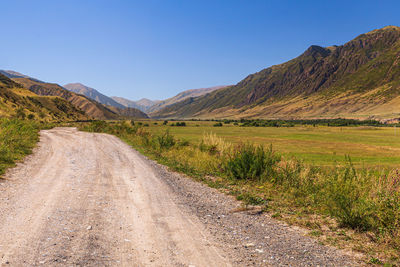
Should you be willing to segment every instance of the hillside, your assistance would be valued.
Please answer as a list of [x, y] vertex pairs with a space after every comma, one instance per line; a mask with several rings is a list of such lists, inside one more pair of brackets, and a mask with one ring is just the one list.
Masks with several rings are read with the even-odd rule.
[[7, 77], [12, 79], [13, 78], [27, 78], [32, 80], [34, 81], [41, 82], [43, 82], [39, 80], [26, 75], [20, 73], [15, 71], [9, 70], [0, 70], [0, 74], [2, 74]]
[[83, 111], [90, 117], [98, 119], [118, 119], [119, 115], [109, 109], [101, 104], [82, 95], [77, 94], [69, 91], [57, 84], [49, 83], [38, 82], [27, 78], [14, 78], [13, 80], [21, 84], [26, 88], [35, 93], [42, 96], [57, 96], [62, 98], [66, 100], [79, 109]]
[[155, 100], [157, 101], [150, 100], [146, 98], [141, 99], [137, 101], [133, 101], [125, 98], [114, 96], [113, 95], [112, 99], [117, 102], [126, 107], [139, 109], [140, 110], [144, 112], [148, 112], [150, 107], [151, 107], [157, 103], [160, 101]]
[[136, 108], [129, 108], [125, 107], [123, 108], [119, 108], [112, 106], [108, 106], [109, 109], [118, 114], [122, 118], [120, 119], [128, 118], [126, 119], [133, 118], [144, 119], [149, 118], [147, 114]]
[[270, 67], [250, 75], [236, 85], [212, 92], [204, 96], [195, 98], [191, 97], [152, 114], [152, 116], [163, 118], [173, 117], [180, 118], [200, 117], [205, 118], [313, 118], [317, 117], [386, 118], [400, 116], [400, 27], [389, 26], [359, 36], [343, 45], [327, 47], [312, 46], [297, 58], [282, 64]]
[[149, 108], [148, 111], [149, 113], [156, 112], [164, 108], [189, 98], [193, 98], [205, 95], [212, 92], [223, 88], [228, 86], [217, 86], [213, 87], [207, 88], [192, 89], [186, 90], [180, 93], [173, 97], [160, 101]]
[[223, 88], [227, 86], [215, 86], [215, 87], [195, 89], [186, 90], [180, 93], [173, 97], [163, 100], [151, 100], [144, 98], [137, 101], [130, 100], [120, 97], [114, 96], [110, 97], [119, 103], [127, 107], [137, 108], [138, 109], [149, 114], [154, 113], [164, 108], [184, 100], [191, 97], [198, 97], [214, 91]]
[[67, 101], [59, 97], [49, 97], [39, 96], [13, 81], [0, 73], [0, 117], [16, 117], [34, 119], [45, 121], [57, 121], [80, 120], [88, 119], [84, 112], [75, 107]]
[[70, 83], [63, 86], [63, 87], [72, 92], [83, 95], [100, 103], [105, 105], [112, 106], [123, 109], [126, 106], [122, 105], [111, 98], [100, 93], [100, 92], [93, 88], [88, 87], [80, 83]]
[[3, 74], [9, 78], [35, 94], [41, 96], [55, 96], [66, 100], [77, 110], [86, 115], [85, 118], [104, 119], [121, 119], [129, 117], [130, 118], [147, 118], [148, 116], [138, 110], [133, 110], [133, 109], [124, 111], [124, 106], [120, 105], [117, 102], [118, 107], [104, 105], [83, 95], [72, 92], [57, 84], [43, 82], [39, 80], [17, 72], [0, 70], [0, 74]]

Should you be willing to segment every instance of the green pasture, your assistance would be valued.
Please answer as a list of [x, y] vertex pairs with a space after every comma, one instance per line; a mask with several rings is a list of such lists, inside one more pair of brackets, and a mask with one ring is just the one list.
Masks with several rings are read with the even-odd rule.
[[342, 163], [345, 159], [345, 155], [349, 155], [355, 164], [359, 166], [372, 167], [395, 167], [400, 166], [400, 129], [392, 127], [368, 127], [364, 126], [356, 127], [299, 126], [291, 127], [242, 127], [231, 124], [225, 124], [221, 127], [212, 127], [216, 122], [208, 121], [186, 121], [186, 127], [169, 126], [173, 122], [169, 122], [167, 126], [162, 125], [162, 121], [150, 121], [142, 123], [147, 123], [151, 132], [162, 132], [169, 128], [171, 134], [180, 139], [187, 140], [194, 143], [199, 143], [205, 133], [213, 133], [233, 143], [246, 142], [251, 142], [257, 144], [272, 145], [274, 150], [288, 157], [294, 156], [304, 162], [322, 166], [331, 166], [336, 163]]

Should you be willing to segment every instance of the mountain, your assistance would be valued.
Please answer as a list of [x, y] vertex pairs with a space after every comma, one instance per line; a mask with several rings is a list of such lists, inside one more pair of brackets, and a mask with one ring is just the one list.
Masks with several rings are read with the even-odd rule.
[[121, 109], [113, 106], [108, 106], [110, 110], [120, 115], [120, 117], [125, 118], [145, 118], [143, 119], [149, 118], [147, 114], [136, 108], [131, 108], [125, 107]]
[[302, 54], [298, 57], [285, 63], [267, 68], [250, 75], [235, 85], [221, 89], [200, 97], [191, 97], [153, 113], [152, 116], [160, 118], [191, 118], [195, 117], [206, 118], [308, 118], [327, 117], [370, 118], [387, 118], [400, 116], [400, 28], [395, 26], [390, 26], [360, 35], [344, 45], [327, 47], [311, 46]]
[[88, 87], [80, 83], [70, 83], [63, 86], [63, 87], [72, 92], [83, 95], [100, 103], [105, 105], [112, 106], [123, 109], [125, 106], [117, 102], [111, 98], [102, 94], [93, 88]]
[[147, 118], [148, 116], [141, 112], [123, 111], [123, 108], [113, 108], [110, 106], [104, 105], [83, 95], [77, 94], [68, 90], [57, 84], [43, 82], [37, 79], [12, 71], [2, 71], [2, 73], [15, 82], [22, 85], [25, 88], [39, 96], [56, 96], [63, 99], [72, 104], [75, 109], [79, 110], [85, 114], [86, 118], [105, 119], [120, 119], [128, 117], [127, 114], [134, 114], [138, 116], [137, 118]]
[[30, 119], [35, 119], [43, 121], [59, 121], [82, 120], [88, 119], [85, 113], [75, 107], [70, 103], [64, 99], [59, 97], [51, 97], [39, 96], [23, 87], [22, 85], [13, 81], [2, 74], [0, 74], [0, 117], [10, 117], [14, 116], [21, 117], [26, 117]]
[[82, 95], [77, 94], [69, 91], [65, 89], [58, 84], [50, 83], [37, 82], [27, 78], [14, 78], [13, 80], [21, 84], [26, 88], [38, 95], [45, 96], [57, 96], [63, 98], [69, 102], [77, 108], [83, 111], [90, 117], [98, 119], [118, 119], [119, 115], [109, 109], [101, 104]]
[[147, 113], [156, 112], [161, 109], [191, 97], [196, 97], [201, 96], [216, 90], [226, 87], [227, 86], [215, 86], [215, 87], [195, 89], [190, 89], [182, 92], [173, 97], [169, 98], [165, 100], [151, 100], [144, 98], [140, 100], [136, 101], [129, 100], [121, 97], [110, 97], [119, 103], [127, 107], [131, 107], [139, 109]]
[[0, 70], [0, 74], [2, 74], [7, 77], [10, 78], [27, 78], [32, 80], [34, 81], [41, 82], [43, 82], [39, 80], [26, 75], [20, 73], [15, 71], [9, 70]]
[[141, 99], [137, 101], [128, 100], [128, 99], [120, 97], [113, 96], [111, 98], [122, 105], [126, 107], [139, 109], [140, 110], [144, 112], [148, 112], [148, 109], [160, 101], [155, 100], [157, 101], [150, 100], [146, 98]]
[[215, 87], [192, 89], [186, 90], [180, 93], [175, 96], [162, 101], [160, 101], [151, 106], [148, 110], [149, 113], [156, 112], [164, 108], [174, 104], [182, 101], [186, 99], [191, 98], [202, 96], [217, 90], [227, 87], [228, 86], [215, 86]]

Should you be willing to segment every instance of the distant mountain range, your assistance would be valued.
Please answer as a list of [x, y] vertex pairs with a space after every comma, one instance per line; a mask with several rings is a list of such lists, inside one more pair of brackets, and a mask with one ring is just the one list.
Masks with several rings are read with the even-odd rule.
[[163, 100], [151, 100], [144, 98], [140, 100], [136, 101], [129, 100], [121, 97], [110, 97], [119, 103], [127, 107], [132, 107], [137, 108], [147, 113], [151, 114], [152, 112], [156, 112], [161, 109], [184, 100], [191, 97], [196, 97], [201, 96], [219, 89], [226, 87], [227, 86], [215, 86], [215, 87], [195, 89], [186, 90], [180, 93], [173, 97]]
[[153, 118], [265, 118], [274, 119], [331, 118], [335, 117], [352, 118], [387, 119], [400, 118], [400, 27], [388, 26], [361, 35], [341, 46], [324, 47], [313, 45], [298, 57], [279, 65], [272, 66], [250, 75], [235, 85], [186, 90], [169, 99], [152, 101], [148, 99], [134, 101], [119, 97], [109, 97], [92, 88], [79, 83], [68, 84], [63, 87], [59, 85], [42, 81], [14, 71], [0, 70], [0, 111], [0, 116], [8, 115], [23, 111], [27, 114], [33, 114], [47, 120], [77, 120], [90, 118], [101, 119], [148, 118], [147, 113]]
[[157, 101], [150, 100], [146, 98], [143, 98], [137, 101], [133, 101], [122, 97], [113, 96], [111, 98], [120, 104], [126, 107], [136, 108], [142, 111], [147, 113], [152, 106], [159, 102], [159, 101], [155, 100]]
[[[79, 118], [75, 115], [74, 118], [83, 119], [93, 118], [98, 119], [120, 119], [125, 117], [148, 118], [146, 114], [136, 109], [127, 109], [123, 106], [119, 107], [115, 107], [102, 104], [84, 95], [74, 93], [57, 84], [43, 82], [37, 79], [19, 73], [14, 71], [6, 71], [2, 70], [0, 73], [2, 76], [4, 81], [11, 79], [13, 83], [10, 89], [15, 88], [10, 92], [14, 93], [20, 91], [22, 96], [28, 96], [36, 98], [39, 96], [47, 97], [47, 99], [55, 99], [49, 97], [57, 97], [58, 102], [66, 100], [68, 104], [73, 106], [82, 116]], [[22, 106], [25, 110], [29, 105], [25, 106]], [[19, 87], [22, 89], [15, 90]], [[27, 90], [31, 91], [29, 94]]]
[[126, 108], [133, 108], [141, 110], [143, 112], [150, 114], [164, 108], [184, 100], [188, 98], [202, 96], [206, 94], [228, 86], [217, 86], [208, 88], [192, 89], [186, 90], [180, 93], [173, 97], [169, 98], [165, 100], [152, 100], [145, 98], [135, 101], [131, 100], [121, 97], [114, 96], [110, 97], [104, 95], [95, 89], [84, 85], [80, 83], [70, 83], [63, 86], [70, 91], [87, 97], [105, 105], [116, 107], [121, 109]]
[[95, 89], [79, 83], [71, 83], [61, 86], [57, 84], [44, 82], [40, 80], [18, 72], [9, 70], [0, 70], [0, 75], [3, 75], [22, 87], [28, 90], [36, 96], [58, 97], [65, 100], [70, 104], [86, 118], [105, 119], [118, 119], [124, 117], [145, 118], [149, 117], [145, 113], [155, 112], [163, 108], [179, 102], [191, 97], [198, 97], [225, 87], [226, 86], [218, 86], [209, 88], [193, 89], [187, 90], [180, 93], [175, 96], [165, 100], [157, 100], [155, 101], [144, 98], [140, 100], [136, 101], [129, 100], [121, 97], [109, 97], [101, 93]]
[[197, 97], [202, 96], [220, 89], [227, 87], [228, 86], [213, 86], [215, 87], [204, 88], [194, 89], [190, 89], [182, 92], [173, 97], [169, 98], [165, 100], [159, 101], [153, 105], [148, 108], [148, 113], [152, 114], [153, 113], [158, 111], [162, 109], [185, 100], [189, 98], [193, 98]]
[[125, 108], [125, 106], [120, 104], [109, 97], [102, 94], [96, 90], [92, 88], [86, 86], [80, 83], [70, 83], [63, 86], [63, 87], [72, 92], [83, 95], [87, 96], [87, 97], [105, 105], [112, 106], [119, 108]]
[[390, 26], [363, 34], [343, 45], [327, 47], [311, 46], [301, 56], [282, 64], [270, 67], [248, 76], [237, 84], [207, 94], [199, 97], [191, 97], [153, 112], [151, 115], [158, 118], [304, 118], [337, 117], [358, 118], [387, 118], [400, 117], [400, 28], [395, 26]]
[[157, 100], [155, 101], [144, 98], [140, 100], [136, 101], [129, 100], [121, 97], [109, 97], [92, 88], [80, 83], [71, 83], [61, 86], [57, 84], [44, 82], [40, 80], [20, 73], [15, 71], [7, 70], [0, 70], [0, 73], [38, 96], [55, 96], [66, 100], [88, 118], [103, 119], [118, 119], [122, 117], [148, 118], [146, 113], [155, 112], [163, 108], [191, 97], [197, 97], [225, 87], [226, 86], [218, 86], [209, 88], [193, 89], [187, 90], [180, 93], [175, 96], [165, 100]]

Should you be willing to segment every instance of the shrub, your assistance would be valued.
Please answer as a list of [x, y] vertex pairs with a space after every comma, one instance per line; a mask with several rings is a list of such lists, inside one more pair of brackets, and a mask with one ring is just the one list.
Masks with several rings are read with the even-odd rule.
[[236, 179], [241, 179], [262, 180], [273, 177], [276, 175], [275, 167], [280, 158], [274, 154], [271, 147], [267, 150], [262, 146], [255, 146], [251, 144], [242, 144], [237, 147], [233, 153], [226, 162], [225, 169], [229, 177]]
[[169, 132], [168, 130], [161, 135], [156, 137], [156, 139], [160, 149], [168, 149], [174, 146], [176, 142], [174, 138]]
[[190, 142], [186, 140], [180, 140], [178, 143], [178, 145], [182, 147], [187, 146], [191, 145], [190, 144]]
[[166, 119], [163, 123], [163, 125], [167, 125], [168, 123], [168, 121]]
[[354, 229], [365, 230], [369, 230], [373, 228], [373, 204], [368, 196], [369, 192], [368, 188], [369, 174], [365, 172], [358, 173], [351, 163], [350, 159], [348, 158], [349, 162], [347, 166], [343, 169], [338, 168], [327, 177], [326, 186], [327, 192], [326, 196], [328, 200], [326, 203], [330, 214], [338, 218], [342, 226], [347, 226]]
[[24, 120], [22, 119], [25, 119], [26, 115], [23, 109], [24, 108], [18, 108], [16, 112], [16, 118]]
[[92, 132], [104, 132], [105, 130], [108, 126], [106, 122], [104, 121], [93, 121], [93, 123], [92, 121], [88, 127], [88, 130]]
[[400, 169], [396, 169], [391, 171], [388, 175], [383, 176], [378, 180], [376, 197], [376, 204], [375, 219], [374, 221], [375, 225], [374, 227], [379, 230], [383, 234], [388, 234], [391, 236], [395, 236], [399, 237], [399, 244], [395, 244], [400, 247], [400, 179]]
[[214, 124], [213, 127], [221, 127], [224, 125], [220, 122], [218, 122]]

